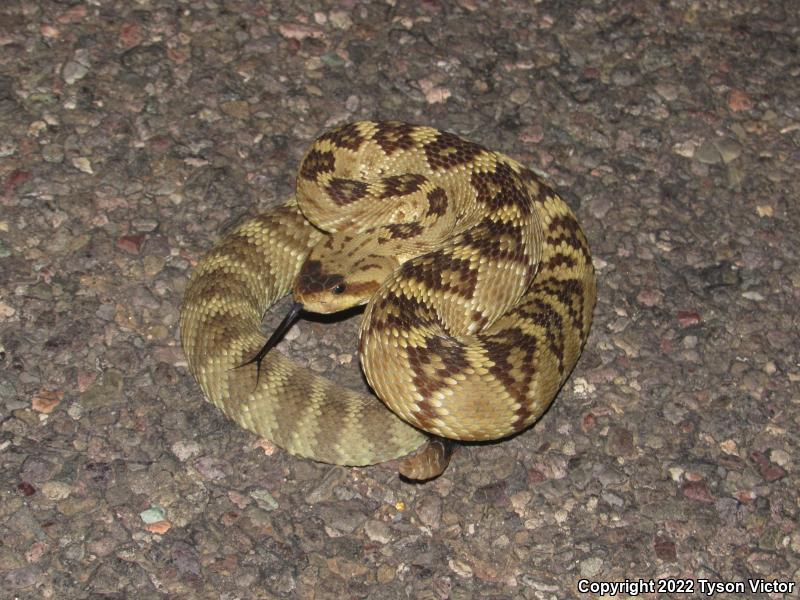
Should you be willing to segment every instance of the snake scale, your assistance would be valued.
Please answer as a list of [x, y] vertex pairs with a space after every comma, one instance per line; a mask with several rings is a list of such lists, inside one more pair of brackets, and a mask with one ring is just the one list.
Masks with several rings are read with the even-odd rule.
[[[587, 242], [577, 220], [563, 200], [538, 176], [509, 157], [441, 130], [394, 121], [348, 123], [323, 134], [309, 147], [298, 171], [296, 195], [285, 204], [244, 223], [226, 236], [197, 264], [186, 290], [181, 312], [181, 338], [188, 365], [208, 399], [239, 425], [298, 455], [323, 462], [347, 465], [375, 464], [410, 454], [427, 440], [434, 441], [402, 464], [401, 473], [420, 480], [435, 476], [447, 466], [450, 440], [495, 440], [529, 427], [547, 408], [576, 364], [589, 330], [596, 297], [595, 277]], [[327, 313], [366, 303], [360, 327], [359, 354], [364, 375], [379, 399], [340, 387], [291, 361], [265, 341], [259, 327], [266, 309], [290, 291], [294, 297], [293, 317], [300, 310]]]

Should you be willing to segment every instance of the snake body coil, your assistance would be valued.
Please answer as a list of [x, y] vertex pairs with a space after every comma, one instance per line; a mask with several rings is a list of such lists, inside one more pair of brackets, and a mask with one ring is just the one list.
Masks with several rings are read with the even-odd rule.
[[[576, 363], [590, 327], [596, 295], [595, 278], [588, 246], [579, 224], [563, 200], [534, 173], [508, 157], [440, 130], [396, 122], [354, 122], [323, 134], [308, 150], [298, 174], [296, 198], [237, 227], [200, 261], [187, 288], [181, 312], [181, 338], [189, 366], [208, 399], [239, 424], [295, 454], [328, 463], [358, 465], [378, 463], [409, 454], [427, 439], [422, 431], [447, 439], [488, 440], [506, 437], [532, 424], [547, 408]], [[363, 371], [380, 400], [345, 389], [300, 367], [275, 350], [268, 352], [260, 365], [244, 364], [265, 344], [259, 328], [264, 310], [290, 291], [306, 309], [325, 312], [367, 302], [361, 326], [359, 352]], [[443, 467], [437, 446], [417, 460], [438, 465], [429, 468], [407, 465], [406, 472], [426, 477]]]

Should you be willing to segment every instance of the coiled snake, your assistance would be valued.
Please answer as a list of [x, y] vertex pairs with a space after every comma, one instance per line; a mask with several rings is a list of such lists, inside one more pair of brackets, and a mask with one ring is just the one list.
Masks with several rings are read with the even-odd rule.
[[[181, 338], [188, 364], [208, 399], [239, 425], [269, 439], [294, 454], [329, 463], [353, 465], [380, 463], [411, 453], [433, 434], [434, 443], [401, 465], [401, 473], [421, 480], [440, 474], [450, 457], [448, 440], [495, 440], [525, 429], [545, 411], [575, 365], [589, 331], [596, 296], [595, 277], [587, 242], [574, 215], [560, 197], [531, 171], [510, 158], [443, 131], [404, 123], [363, 121], [347, 124], [323, 134], [309, 148], [298, 172], [296, 198], [243, 224], [223, 239], [198, 264], [187, 287], [181, 311]], [[266, 309], [291, 290], [295, 302], [287, 325], [301, 309], [325, 313], [367, 303], [360, 327], [359, 357], [368, 382], [381, 400], [345, 389], [293, 363], [263, 339], [258, 326]]]

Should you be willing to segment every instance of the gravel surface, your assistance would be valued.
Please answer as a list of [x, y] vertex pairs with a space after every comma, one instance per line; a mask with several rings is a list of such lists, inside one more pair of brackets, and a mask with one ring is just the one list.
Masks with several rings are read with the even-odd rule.
[[[795, 0], [546, 1], [260, 2], [253, 0], [5, 0], [0, 6], [0, 585], [1, 598], [511, 599], [580, 597], [579, 582], [651, 581], [680, 598], [700, 595], [705, 582], [800, 581], [799, 496], [800, 254], [800, 27]], [[188, 272], [221, 232], [287, 197], [304, 147], [325, 128], [355, 118], [396, 118], [445, 128], [503, 151], [546, 173], [578, 213], [593, 248], [600, 286], [594, 326], [581, 361], [551, 409], [533, 429], [506, 442], [461, 448], [444, 477], [423, 486], [400, 481], [394, 464], [349, 470], [297, 459], [231, 424], [206, 402], [186, 368], [178, 339], [177, 316]], [[282, 346], [322, 374], [358, 382], [355, 318], [341, 323], [302, 321]], [[694, 594], [678, 592], [681, 579], [694, 583]]]

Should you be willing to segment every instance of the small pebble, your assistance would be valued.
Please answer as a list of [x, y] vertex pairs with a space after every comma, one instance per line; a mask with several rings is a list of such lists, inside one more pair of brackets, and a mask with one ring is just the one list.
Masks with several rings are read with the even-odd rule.
[[41, 490], [44, 496], [53, 501], [62, 500], [70, 496], [71, 491], [71, 487], [65, 483], [57, 481], [49, 481], [42, 484]]
[[200, 444], [192, 440], [183, 440], [172, 443], [171, 450], [180, 461], [184, 462], [200, 454], [202, 450]]
[[91, 162], [88, 158], [84, 157], [75, 157], [72, 161], [73, 166], [80, 171], [89, 174], [94, 174]]
[[155, 506], [143, 511], [139, 515], [142, 521], [146, 524], [150, 524], [162, 521], [164, 520], [165, 512], [163, 508]]
[[390, 542], [392, 538], [391, 532], [389, 527], [385, 522], [374, 520], [370, 520], [365, 523], [364, 530], [367, 536], [370, 540], [378, 542], [382, 544], [386, 544]]
[[262, 508], [269, 511], [275, 510], [279, 505], [279, 504], [272, 495], [267, 490], [261, 489], [253, 490], [248, 494], [258, 503], [258, 505]]
[[723, 160], [716, 144], [711, 142], [706, 141], [701, 144], [694, 154], [694, 158], [704, 164], [716, 164]]
[[594, 579], [599, 574], [603, 564], [602, 558], [592, 557], [580, 561], [579, 566], [580, 572], [582, 577], [590, 579]]
[[738, 89], [733, 89], [729, 94], [728, 102], [730, 109], [734, 112], [746, 111], [751, 110], [754, 106], [754, 104], [750, 97], [743, 91]]
[[37, 412], [45, 414], [50, 414], [60, 403], [64, 395], [64, 391], [42, 391], [32, 398], [31, 403], [31, 407]]

